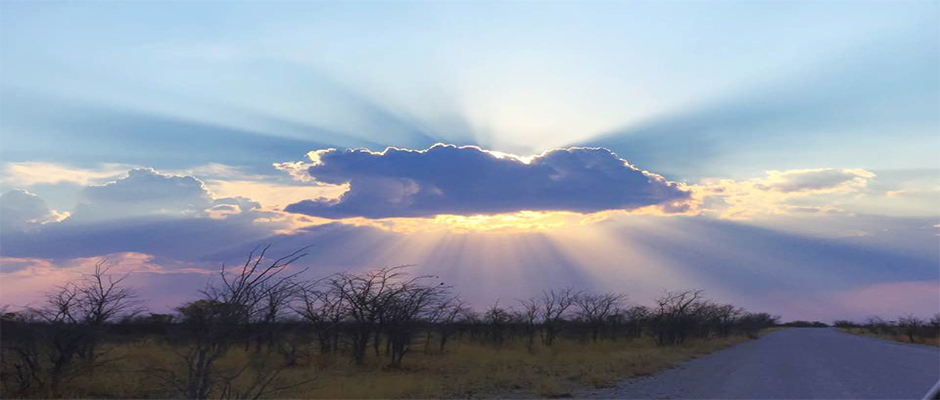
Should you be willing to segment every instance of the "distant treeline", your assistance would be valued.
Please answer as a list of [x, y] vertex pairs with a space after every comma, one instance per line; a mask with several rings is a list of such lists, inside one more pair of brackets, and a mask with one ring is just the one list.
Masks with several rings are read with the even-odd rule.
[[827, 324], [819, 321], [811, 321], [796, 320], [780, 324], [780, 326], [789, 327], [798, 327], [803, 328], [807, 327], [818, 328], [825, 328], [831, 326]]
[[[497, 301], [479, 310], [469, 306], [434, 276], [408, 276], [406, 267], [388, 267], [360, 273], [340, 273], [313, 280], [301, 279], [301, 272], [288, 274], [285, 268], [305, 255], [302, 250], [277, 259], [267, 257], [268, 246], [250, 252], [246, 262], [233, 270], [223, 267], [218, 281], [175, 309], [175, 314], [145, 313], [137, 293], [123, 285], [124, 276], [112, 276], [103, 262], [96, 266], [95, 273], [50, 292], [43, 304], [17, 312], [4, 312], [0, 328], [2, 351], [2, 380], [4, 396], [60, 396], [59, 389], [66, 383], [112, 361], [113, 344], [147, 339], [159, 341], [175, 347], [174, 364], [152, 372], [164, 381], [168, 393], [187, 398], [256, 398], [284, 389], [275, 385], [279, 372], [294, 365], [305, 351], [344, 356], [360, 366], [369, 358], [383, 356], [390, 368], [401, 368], [405, 358], [412, 351], [445, 353], [450, 342], [473, 341], [499, 347], [511, 342], [550, 348], [560, 338], [587, 342], [652, 338], [660, 346], [681, 346], [687, 339], [747, 335], [754, 337], [762, 329], [776, 325], [779, 318], [765, 313], [752, 313], [729, 304], [718, 304], [704, 299], [701, 290], [666, 292], [649, 307], [628, 304], [625, 293], [592, 293], [566, 288], [545, 290], [540, 296], [508, 302]], [[259, 357], [249, 362], [270, 364], [240, 368], [222, 367], [218, 361], [235, 347], [278, 357]]]
[[861, 323], [845, 320], [835, 321], [834, 326], [845, 329], [861, 329], [873, 335], [880, 336], [895, 337], [899, 336], [904, 338], [911, 343], [922, 343], [937, 342], [940, 337], [940, 312], [929, 319], [922, 319], [912, 315], [903, 316], [893, 320], [886, 320], [879, 317], [870, 317], [866, 321]]

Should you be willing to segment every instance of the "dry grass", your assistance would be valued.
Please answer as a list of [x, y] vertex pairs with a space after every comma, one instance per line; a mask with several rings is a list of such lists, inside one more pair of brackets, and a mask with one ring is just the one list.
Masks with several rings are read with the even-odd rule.
[[[864, 328], [840, 328], [842, 331], [853, 334], [863, 336], [906, 343], [911, 343], [907, 335], [898, 333], [890, 334], [883, 333], [879, 334], [873, 333]], [[940, 336], [929, 337], [915, 336], [915, 340], [913, 343], [917, 344], [940, 347]]]
[[[604, 387], [626, 377], [645, 375], [747, 340], [743, 335], [705, 340], [693, 340], [680, 347], [657, 347], [650, 338], [592, 343], [561, 340], [552, 348], [538, 347], [530, 350], [522, 343], [508, 344], [500, 348], [468, 341], [452, 343], [445, 353], [424, 353], [420, 346], [406, 357], [403, 369], [387, 369], [388, 359], [372, 358], [363, 366], [353, 366], [344, 353], [326, 357], [316, 355], [303, 359], [298, 366], [285, 370], [279, 378], [279, 386], [314, 378], [312, 383], [277, 393], [274, 397], [283, 398], [413, 398], [518, 396], [565, 397], [586, 385]], [[119, 398], [170, 397], [175, 395], [164, 390], [160, 378], [152, 372], [158, 368], [167, 368], [178, 364], [171, 347], [151, 342], [139, 342], [115, 347], [112, 356], [121, 356], [120, 360], [71, 383], [65, 394], [70, 397], [104, 397]], [[242, 365], [249, 360], [267, 356], [235, 349], [220, 364], [224, 366]]]

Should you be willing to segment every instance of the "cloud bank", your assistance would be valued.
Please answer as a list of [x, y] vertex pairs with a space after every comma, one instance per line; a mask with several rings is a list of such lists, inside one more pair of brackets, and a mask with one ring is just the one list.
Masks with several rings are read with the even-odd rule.
[[608, 150], [601, 148], [573, 148], [552, 150], [537, 156], [522, 158], [484, 150], [477, 147], [437, 144], [425, 150], [412, 150], [389, 148], [381, 152], [373, 152], [367, 149], [319, 150], [310, 153], [311, 162], [305, 172], [318, 183], [334, 185], [348, 184], [350, 189], [338, 199], [318, 199], [301, 201], [287, 206], [285, 211], [327, 218], [365, 217], [369, 218], [420, 217], [444, 214], [466, 215], [507, 213], [526, 210], [535, 211], [568, 211], [588, 213], [609, 210], [628, 210], [658, 205], [666, 212], [684, 212], [688, 206], [681, 203], [690, 198], [690, 193], [679, 184], [665, 180], [662, 176], [638, 169]]
[[[154, 307], [171, 307], [200, 288], [221, 263], [242, 262], [245, 253], [259, 244], [270, 244], [287, 251], [312, 244], [311, 256], [297, 267], [310, 268], [310, 276], [323, 276], [337, 271], [386, 265], [417, 264], [418, 273], [435, 274], [465, 290], [477, 305], [505, 295], [527, 296], [528, 291], [567, 284], [587, 289], [626, 291], [640, 298], [653, 298], [661, 288], [702, 287], [719, 298], [756, 309], [778, 310], [786, 315], [829, 317], [854, 312], [844, 307], [859, 294], [883, 284], [895, 292], [937, 284], [936, 218], [878, 218], [836, 212], [802, 219], [793, 208], [814, 206], [841, 207], [843, 199], [885, 191], [874, 186], [875, 173], [858, 169], [809, 169], [767, 172], [763, 177], [677, 185], [635, 168], [604, 149], [566, 149], [526, 158], [472, 148], [441, 146], [422, 151], [390, 150], [383, 152], [325, 150], [313, 153], [312, 161], [296, 165], [308, 180], [285, 186], [280, 177], [246, 176], [216, 165], [194, 177], [188, 172], [133, 169], [107, 183], [95, 178], [92, 184], [76, 189], [75, 204], [70, 215], [51, 210], [44, 200], [56, 194], [41, 183], [29, 188], [39, 191], [14, 190], [0, 197], [0, 304], [24, 305], [41, 297], [42, 290], [73, 278], [104, 257], [134, 272], [132, 280]], [[437, 215], [433, 218], [350, 218], [337, 221], [282, 212], [257, 196], [285, 197], [284, 187], [310, 188], [301, 199], [318, 198], [321, 191], [335, 205], [348, 200], [338, 194], [366, 180], [365, 189], [377, 189], [375, 181], [411, 179], [417, 188], [434, 187], [446, 193], [457, 183], [425, 179], [421, 172], [466, 180], [472, 185], [488, 184], [495, 193], [457, 200], [463, 208], [489, 206], [501, 196], [514, 200], [507, 204], [532, 207], [534, 195], [581, 210], [611, 206], [634, 207], [636, 211], [591, 213], [532, 211], [486, 215]], [[653, 217], [645, 209], [677, 209], [676, 204], [692, 206], [686, 217]], [[770, 228], [717, 220], [711, 217], [760, 220], [778, 214]], [[815, 299], [815, 305], [804, 310], [779, 305], [792, 296]], [[252, 185], [220, 194], [210, 182], [223, 182], [227, 178]], [[781, 220], [800, 227], [793, 232], [777, 231]], [[884, 311], [907, 312], [909, 302], [897, 303]], [[807, 221], [825, 232], [805, 234]], [[591, 181], [581, 187], [570, 179]], [[324, 192], [326, 187], [338, 190], [334, 196]], [[926, 313], [933, 308], [909, 309]], [[405, 159], [388, 161], [392, 154]], [[408, 207], [391, 208], [399, 214]]]

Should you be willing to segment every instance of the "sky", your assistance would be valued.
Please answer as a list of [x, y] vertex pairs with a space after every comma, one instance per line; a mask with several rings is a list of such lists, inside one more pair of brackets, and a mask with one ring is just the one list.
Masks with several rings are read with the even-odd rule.
[[633, 303], [647, 305], [666, 290], [703, 289], [708, 298], [794, 319], [825, 321], [940, 313], [940, 1], [658, 1], [248, 2], [180, 1], [25, 2], [0, 1], [0, 303], [22, 308], [41, 301], [44, 292], [86, 273], [103, 259], [128, 278], [155, 312], [173, 309], [216, 278], [220, 265], [240, 263], [260, 243], [283, 255], [310, 244], [309, 254], [295, 266], [309, 277], [407, 264], [413, 273], [439, 276], [476, 307], [527, 298], [554, 286], [626, 293]]

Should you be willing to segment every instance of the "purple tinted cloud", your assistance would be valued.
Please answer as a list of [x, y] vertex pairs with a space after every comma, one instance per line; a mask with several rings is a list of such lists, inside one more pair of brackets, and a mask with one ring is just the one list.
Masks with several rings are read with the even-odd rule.
[[192, 216], [201, 215], [205, 210], [213, 205], [213, 198], [201, 181], [191, 176], [178, 176], [162, 174], [152, 169], [134, 169], [129, 171], [126, 176], [104, 185], [86, 187], [80, 194], [79, 203], [70, 219], [74, 221], [101, 220], [160, 215], [177, 216]]
[[349, 184], [349, 190], [339, 199], [306, 200], [287, 206], [286, 211], [328, 218], [363, 217], [372, 218], [429, 216], [440, 214], [492, 214], [526, 210], [592, 212], [660, 205], [672, 212], [685, 211], [673, 206], [674, 202], [689, 199], [688, 191], [656, 174], [640, 170], [605, 148], [574, 148], [553, 150], [525, 161], [512, 157], [505, 157], [471, 146], [461, 147], [439, 144], [420, 151], [390, 148], [380, 153], [364, 149], [326, 150], [315, 152], [319, 159], [306, 171], [317, 181], [330, 184]]
[[15, 189], [7, 192], [0, 196], [0, 231], [17, 230], [25, 230], [33, 228], [37, 228], [43, 223], [51, 221], [59, 217], [52, 213], [43, 199], [27, 191], [19, 189]]

